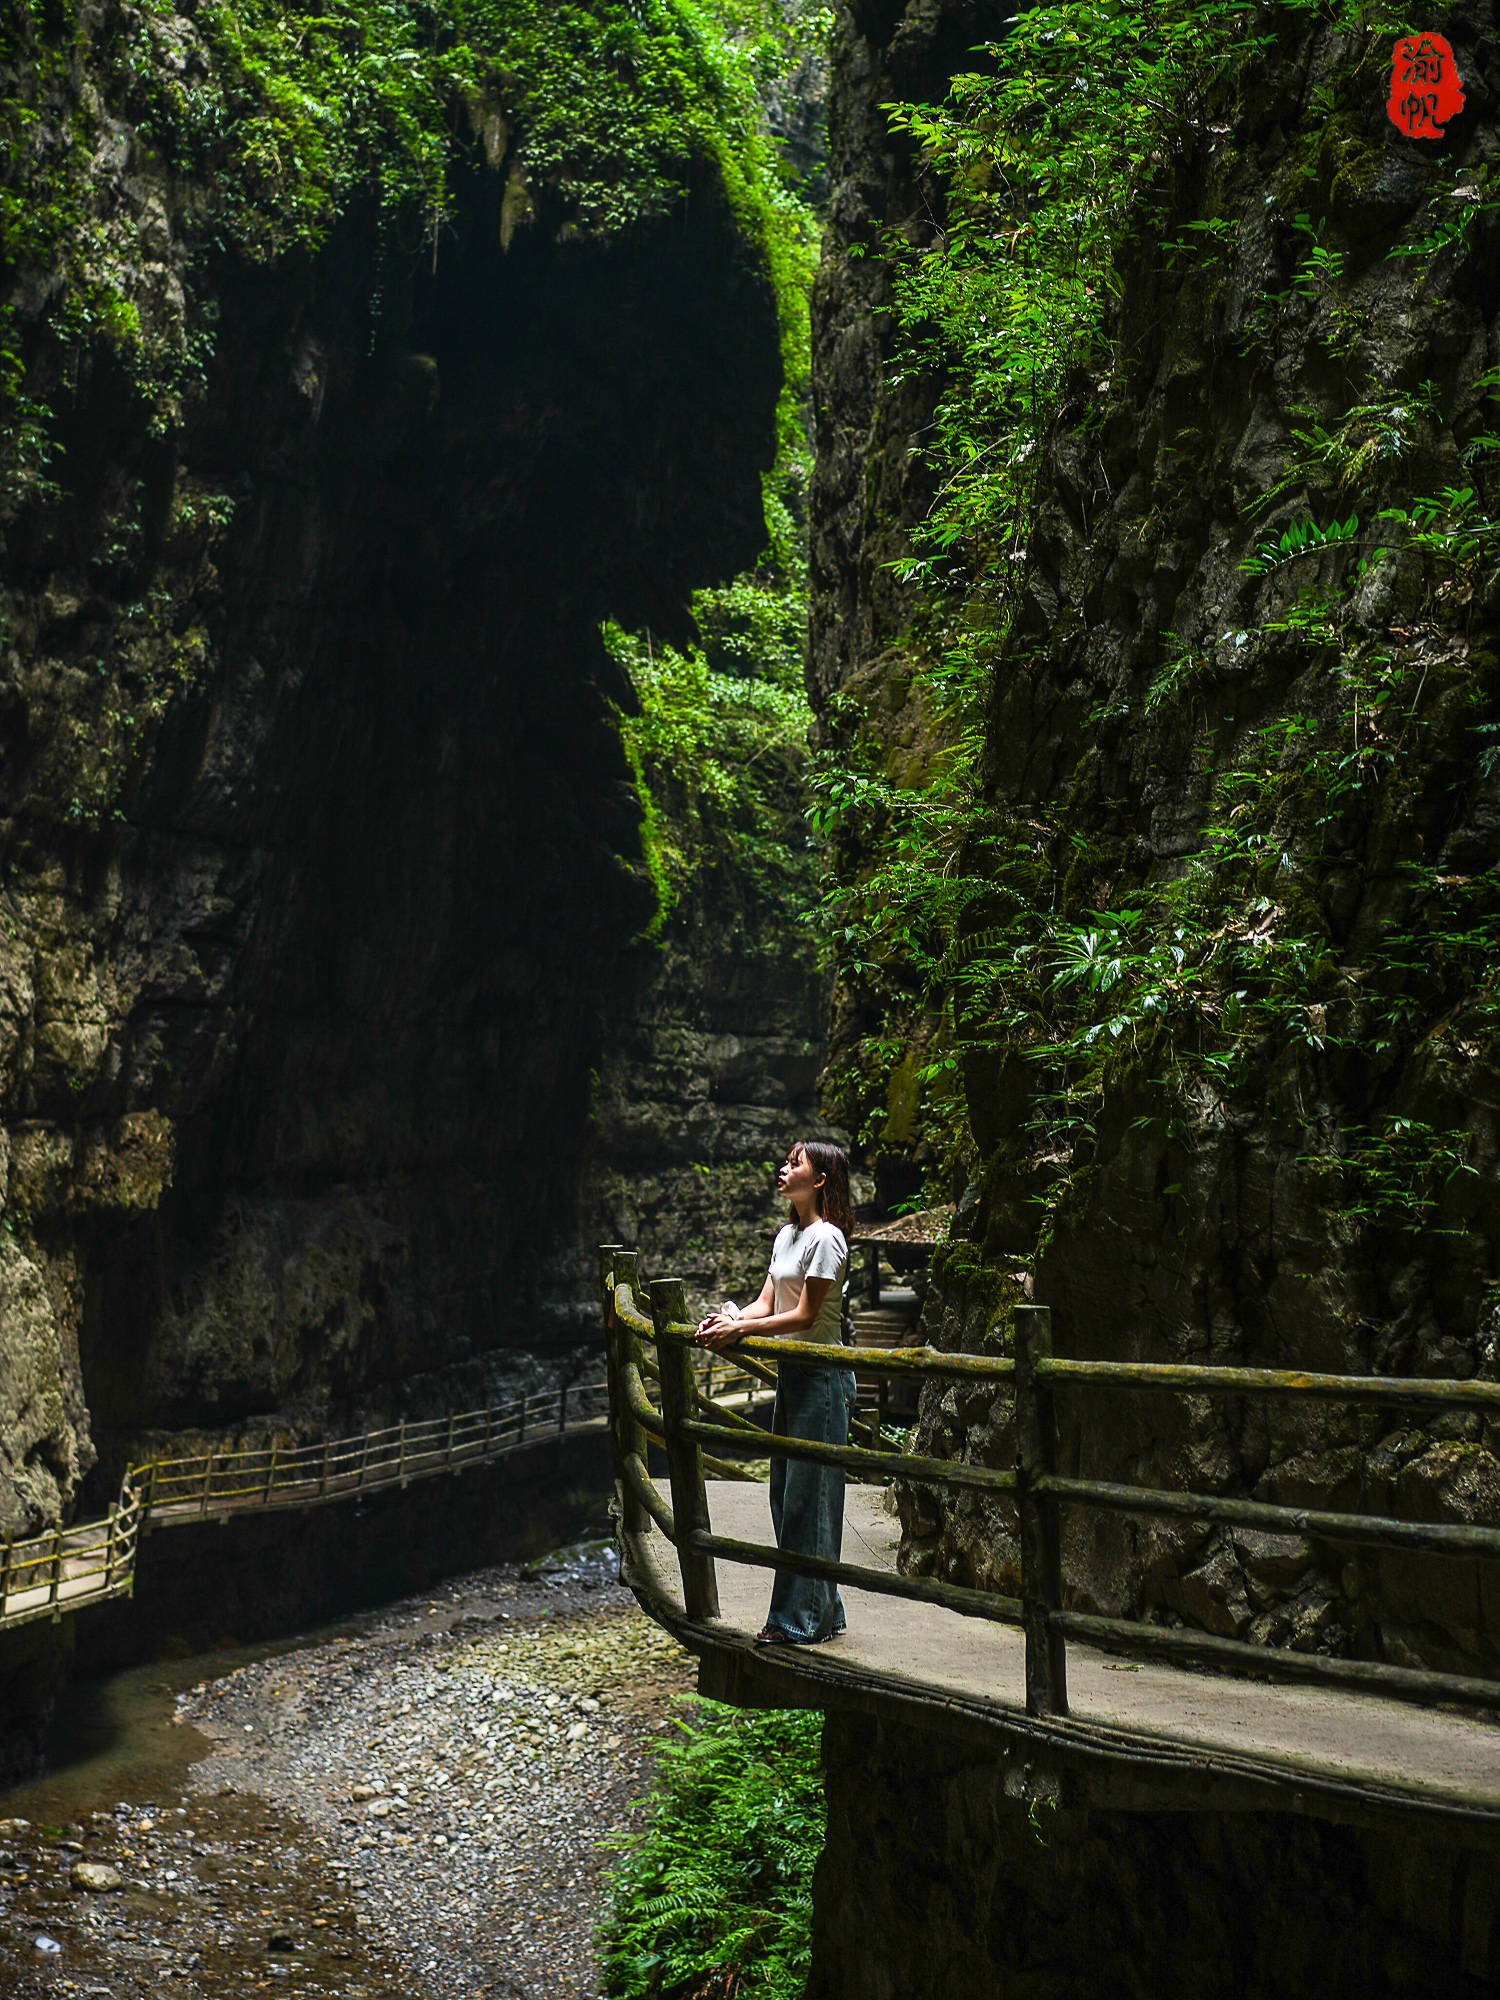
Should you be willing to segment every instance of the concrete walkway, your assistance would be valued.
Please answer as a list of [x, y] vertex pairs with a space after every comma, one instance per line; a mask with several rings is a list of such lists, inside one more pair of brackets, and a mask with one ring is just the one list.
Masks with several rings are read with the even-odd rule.
[[[1356, 1692], [1242, 1680], [1121, 1657], [1070, 1641], [1067, 1651], [1071, 1719], [1190, 1750], [1209, 1750], [1338, 1784], [1421, 1792], [1425, 1801], [1500, 1810], [1500, 1721]], [[774, 1648], [777, 1663], [805, 1656], [825, 1669], [843, 1665], [1024, 1713], [1023, 1639], [1019, 1630], [933, 1606], [844, 1587], [848, 1633], [802, 1654]], [[847, 1488], [844, 1561], [894, 1571], [899, 1528], [874, 1487]], [[767, 1486], [720, 1480], [708, 1486], [714, 1532], [773, 1546]], [[764, 1622], [772, 1573], [719, 1559], [717, 1569], [723, 1623], [740, 1635], [753, 1635]], [[680, 1614], [681, 1595], [675, 1550], [653, 1528], [648, 1551]]]

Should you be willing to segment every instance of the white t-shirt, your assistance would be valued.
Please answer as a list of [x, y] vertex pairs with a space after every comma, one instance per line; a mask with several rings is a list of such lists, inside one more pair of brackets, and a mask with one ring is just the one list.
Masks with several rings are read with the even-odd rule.
[[795, 1337], [811, 1342], [836, 1345], [841, 1342], [842, 1280], [848, 1256], [847, 1243], [841, 1230], [820, 1217], [802, 1229], [788, 1221], [776, 1235], [769, 1268], [773, 1284], [773, 1311], [779, 1314], [793, 1310], [800, 1299], [807, 1277], [831, 1279], [831, 1283], [813, 1326]]

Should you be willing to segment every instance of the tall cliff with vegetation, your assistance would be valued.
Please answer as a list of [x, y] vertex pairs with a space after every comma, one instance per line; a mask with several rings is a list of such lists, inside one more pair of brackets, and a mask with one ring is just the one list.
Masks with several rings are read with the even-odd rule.
[[[1438, 9], [1423, 25], [1449, 39], [1468, 99], [1444, 131], [1410, 137], [1388, 116], [1393, 40], [1411, 24], [1374, 5], [1034, 7], [1013, 23], [970, 5], [844, 8], [833, 117], [835, 241], [821, 278], [816, 330], [822, 450], [815, 505], [812, 673], [826, 749], [822, 796], [838, 865], [835, 1077], [891, 1192], [941, 1191], [960, 1200], [927, 1326], [943, 1344], [1003, 1348], [1014, 1299], [1046, 1302], [1063, 1353], [1402, 1373], [1495, 1374], [1500, 1268], [1496, 862], [1500, 860], [1500, 526], [1500, 216], [1494, 120], [1500, 61], [1488, 0]], [[1116, 1518], [1064, 1527], [1071, 1599], [1293, 1646], [1494, 1666], [1500, 1611], [1475, 1565], [1342, 1556], [1300, 1540]], [[1428, 1422], [1076, 1397], [1063, 1415], [1066, 1469], [1338, 1508], [1358, 1500], [1425, 1518], [1491, 1518], [1500, 1499], [1500, 1454], [1476, 1417]], [[905, 1562], [1003, 1588], [1014, 1575], [1014, 1531], [1004, 1508], [907, 1494]], [[1006, 1462], [1007, 1406], [951, 1389], [923, 1400], [922, 1447]]]
[[[773, 802], [787, 858], [754, 849], [763, 905], [807, 867], [786, 672], [734, 606], [796, 591], [794, 407], [806, 349], [804, 175], [816, 171], [816, 75], [801, 10], [738, 0], [583, 0], [283, 7], [39, 0], [9, 10], [0, 45], [0, 373], [4, 564], [0, 633], [0, 1533], [40, 1528], [105, 1495], [125, 1456], [164, 1431], [320, 1433], [378, 1413], [476, 1402], [518, 1374], [579, 1364], [575, 1231], [598, 1224], [593, 1187], [620, 1167], [600, 1124], [664, 946], [688, 955], [699, 858], [667, 854], [675, 750], [637, 655], [688, 662], [722, 647], [701, 713], [726, 758], [743, 724], [760, 759], [747, 795]], [[778, 997], [777, 1049], [714, 1050], [725, 1170], [773, 1149], [728, 1133], [741, 1106], [806, 1104], [822, 1002], [804, 952]], [[703, 807], [703, 868], [734, 866]], [[720, 630], [699, 599], [711, 585], [726, 593]]]

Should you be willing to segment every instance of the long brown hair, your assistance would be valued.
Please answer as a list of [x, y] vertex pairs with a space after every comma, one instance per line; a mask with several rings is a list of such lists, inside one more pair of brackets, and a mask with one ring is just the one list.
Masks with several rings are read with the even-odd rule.
[[[822, 1177], [822, 1185], [815, 1190], [819, 1216], [839, 1229], [848, 1241], [856, 1225], [849, 1176], [849, 1158], [844, 1148], [831, 1141], [798, 1139], [788, 1150], [788, 1159], [800, 1152], [817, 1175]], [[789, 1218], [795, 1226], [799, 1220], [795, 1205], [789, 1205]]]

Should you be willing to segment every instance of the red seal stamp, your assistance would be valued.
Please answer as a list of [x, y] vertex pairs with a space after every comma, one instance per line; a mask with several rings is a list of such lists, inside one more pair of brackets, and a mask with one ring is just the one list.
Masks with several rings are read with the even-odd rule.
[[1464, 108], [1465, 96], [1450, 43], [1441, 35], [1426, 33], [1403, 38], [1395, 44], [1387, 109], [1391, 119], [1408, 137], [1440, 139], [1446, 124]]

